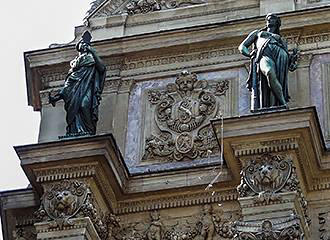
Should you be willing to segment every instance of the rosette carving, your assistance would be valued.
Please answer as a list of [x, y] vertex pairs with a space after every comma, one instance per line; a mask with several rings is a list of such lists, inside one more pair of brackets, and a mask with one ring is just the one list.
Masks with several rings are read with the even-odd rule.
[[153, 89], [148, 91], [148, 100], [154, 110], [153, 123], [160, 132], [159, 134], [153, 134], [146, 139], [144, 156], [142, 160], [160, 159], [164, 161], [181, 161], [185, 159], [195, 159], [199, 157], [206, 157], [210, 153], [215, 153], [219, 151], [217, 142], [209, 123], [210, 119], [216, 116], [219, 110], [220, 100], [220, 96], [224, 96], [229, 88], [229, 81], [222, 81], [211, 84], [206, 81], [198, 80], [196, 74], [192, 74], [184, 70], [182, 73], [178, 75], [176, 81], [167, 85], [165, 90], [161, 89]]

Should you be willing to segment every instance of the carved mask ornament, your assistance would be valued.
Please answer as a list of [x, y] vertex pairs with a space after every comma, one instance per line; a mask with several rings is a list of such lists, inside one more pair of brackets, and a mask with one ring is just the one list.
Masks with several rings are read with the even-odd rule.
[[283, 189], [286, 185], [290, 185], [289, 188], [292, 187], [290, 190], [295, 190], [293, 185], [294, 185], [298, 182], [294, 179], [296, 174], [292, 174], [293, 170], [291, 160], [283, 156], [277, 155], [264, 154], [256, 159], [249, 162], [247, 166], [242, 170], [241, 175], [241, 183], [238, 187], [238, 191], [241, 197], [257, 195], [259, 196], [259, 200], [268, 202], [277, 198], [276, 193]]

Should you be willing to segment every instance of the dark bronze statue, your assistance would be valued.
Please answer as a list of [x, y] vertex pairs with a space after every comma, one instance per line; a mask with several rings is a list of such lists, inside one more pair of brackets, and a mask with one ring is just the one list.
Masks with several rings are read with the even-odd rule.
[[67, 128], [66, 129], [66, 136], [94, 135], [96, 132], [96, 126], [98, 119], [98, 106], [99, 106], [103, 89], [106, 71], [105, 65], [90, 44], [91, 36], [87, 30], [83, 35], [81, 40], [76, 45], [76, 49], [79, 53], [77, 57], [70, 62], [71, 68], [68, 73], [65, 80], [64, 86], [59, 93], [54, 96], [49, 95], [49, 102], [55, 107], [56, 102], [63, 99], [65, 104]]
[[[292, 54], [289, 53], [286, 41], [281, 37], [280, 32], [281, 20], [276, 14], [268, 14], [266, 17], [266, 27], [262, 29], [251, 32], [240, 45], [238, 49], [245, 56], [249, 57], [251, 60], [249, 77], [247, 81], [247, 88], [252, 92], [251, 103], [251, 110], [254, 110], [281, 106], [288, 108], [289, 97], [288, 88], [288, 70], [294, 71], [297, 67], [298, 50], [294, 49]], [[252, 52], [248, 49], [252, 44]]]

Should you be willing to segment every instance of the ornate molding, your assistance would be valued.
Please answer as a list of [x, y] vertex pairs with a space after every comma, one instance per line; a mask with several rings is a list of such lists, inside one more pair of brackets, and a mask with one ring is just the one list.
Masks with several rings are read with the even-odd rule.
[[148, 100], [154, 110], [153, 122], [159, 131], [158, 133], [154, 132], [146, 138], [145, 149], [144, 155], [141, 161], [147, 161], [156, 159], [167, 162], [172, 161], [179, 161], [206, 157], [210, 154], [219, 152], [218, 143], [208, 122], [208, 120], [216, 116], [219, 110], [217, 105], [220, 105], [219, 97], [225, 95], [229, 87], [229, 81], [227, 80], [210, 84], [210, 82], [198, 80], [196, 74], [192, 74], [187, 71], [184, 71], [178, 75], [176, 81], [167, 85], [165, 90], [155, 89], [149, 90], [148, 95]]
[[131, 15], [143, 13], [147, 13], [155, 11], [159, 11], [169, 9], [173, 9], [187, 6], [191, 6], [205, 3], [205, 1], [203, 0], [132, 0], [132, 1], [128, 3], [125, 7], [125, 12], [126, 12]]
[[292, 138], [288, 138], [272, 140], [268, 141], [262, 141], [248, 144], [244, 143], [232, 145], [233, 150], [234, 148], [234, 153], [236, 157], [239, 157], [255, 155], [262, 153], [282, 152], [285, 151], [297, 149], [299, 145], [298, 144], [299, 138], [293, 137]]
[[134, 213], [148, 211], [165, 209], [179, 207], [186, 207], [200, 205], [204, 204], [209, 203], [209, 204], [222, 202], [233, 201], [237, 200], [238, 198], [237, 192], [234, 190], [229, 191], [217, 192], [210, 193], [212, 192], [205, 192], [193, 194], [186, 194], [186, 195], [166, 197], [149, 200], [141, 200], [122, 202], [118, 202], [118, 207], [117, 214], [121, 214]]
[[299, 191], [299, 182], [292, 161], [290, 157], [285, 155], [278, 155], [264, 154], [254, 158], [247, 162], [243, 168], [241, 172], [241, 184], [237, 188], [240, 197], [255, 196], [256, 203], [264, 203], [268, 204], [271, 202], [280, 200], [279, 192], [292, 191]]

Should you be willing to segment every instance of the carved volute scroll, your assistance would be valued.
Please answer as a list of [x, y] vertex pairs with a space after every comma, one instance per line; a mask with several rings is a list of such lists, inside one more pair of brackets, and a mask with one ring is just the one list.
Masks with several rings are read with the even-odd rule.
[[167, 162], [172, 161], [192, 160], [198, 158], [206, 157], [211, 153], [215, 153], [219, 151], [218, 145], [208, 120], [215, 117], [219, 113], [220, 97], [225, 95], [229, 87], [229, 80], [210, 83], [204, 80], [198, 80], [196, 74], [189, 73], [188, 71], [184, 71], [178, 75], [175, 83], [167, 84], [166, 89], [153, 89], [148, 91], [148, 101], [151, 109], [153, 109], [153, 116], [151, 120], [158, 131], [154, 131], [145, 139], [145, 150], [142, 160], [145, 161], [156, 159]]
[[102, 212], [96, 207], [92, 198], [92, 194], [88, 186], [83, 182], [75, 180], [62, 180], [64, 181], [57, 182], [45, 187], [45, 191], [41, 199], [41, 204], [39, 210], [35, 212], [35, 216], [36, 222], [50, 222], [51, 227], [62, 229], [64, 227], [74, 226], [71, 220], [76, 217], [89, 217], [101, 239], [106, 239], [112, 235], [113, 228], [119, 228], [119, 219], [112, 214]]

